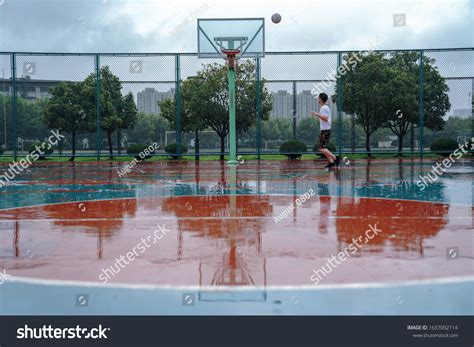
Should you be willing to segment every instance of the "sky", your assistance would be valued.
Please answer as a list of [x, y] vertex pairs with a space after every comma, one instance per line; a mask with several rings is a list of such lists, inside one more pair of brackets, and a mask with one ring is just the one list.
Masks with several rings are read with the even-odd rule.
[[[197, 52], [196, 18], [265, 17], [266, 51], [303, 51], [358, 50], [370, 47], [370, 42], [377, 42], [377, 49], [420, 49], [473, 47], [473, 23], [474, 1], [466, 0], [443, 1], [439, 0], [416, 1], [368, 0], [363, 1], [341, 0], [259, 0], [220, 1], [146, 0], [0, 0], [0, 52], [120, 53]], [[323, 78], [335, 63], [336, 56], [323, 55], [308, 57], [277, 57], [268, 55], [262, 63], [262, 76], [267, 79], [298, 79]], [[83, 79], [90, 72], [93, 65], [92, 57], [34, 57], [37, 68], [36, 78], [55, 78], [69, 80]], [[101, 57], [101, 64], [110, 64], [121, 80], [174, 80], [174, 57], [143, 59], [143, 75], [130, 75], [128, 66], [130, 58], [124, 59]], [[474, 75], [474, 52], [433, 53], [429, 56], [436, 57], [441, 74], [446, 77], [464, 77]], [[454, 108], [468, 108], [473, 80], [454, 80], [449, 82]], [[183, 58], [182, 77], [195, 74], [202, 61]], [[0, 56], [0, 67], [5, 71], [5, 77], [9, 77], [9, 55]], [[17, 66], [30, 62], [34, 58], [18, 56]], [[281, 23], [273, 24], [270, 19], [275, 12], [282, 16]], [[288, 83], [271, 87], [292, 90]], [[401, 15], [405, 17], [405, 23], [393, 21]], [[170, 85], [160, 85], [161, 90], [168, 90]], [[141, 85], [135, 85], [132, 90], [143, 89]]]
[[[306, 50], [335, 50], [360, 49], [372, 37], [378, 36], [381, 41], [380, 49], [473, 47], [473, 2], [469, 0], [385, 1], [318, 0], [266, 1], [245, 0], [233, 1], [134, 0], [0, 0], [0, 51], [71, 52], [193, 52], [197, 51], [196, 34], [196, 18], [201, 17], [265, 17], [267, 21], [266, 28], [266, 51]], [[406, 26], [394, 26], [393, 14], [406, 14]], [[279, 13], [283, 20], [278, 24], [273, 24], [270, 20], [272, 13]]]

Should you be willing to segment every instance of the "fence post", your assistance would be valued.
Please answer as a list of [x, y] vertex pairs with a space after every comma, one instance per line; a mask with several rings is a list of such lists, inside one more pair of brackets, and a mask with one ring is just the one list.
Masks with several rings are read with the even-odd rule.
[[12, 73], [11, 71], [12, 79], [12, 96], [11, 100], [12, 104], [11, 108], [12, 118], [12, 140], [14, 160], [15, 162], [17, 159], [17, 147], [18, 143], [17, 134], [17, 96], [16, 73], [16, 53], [11, 53], [11, 65]]
[[101, 149], [100, 123], [100, 68], [100, 54], [95, 54], [95, 64], [96, 86], [96, 142], [97, 160], [100, 161]]
[[296, 113], [297, 103], [297, 82], [295, 81], [293, 81], [293, 107], [292, 112], [293, 120], [293, 124], [292, 128], [293, 132], [293, 140], [296, 140], [297, 136], [296, 135], [296, 117], [297, 111]]
[[261, 154], [261, 98], [260, 85], [261, 79], [260, 64], [260, 57], [257, 57], [256, 60], [256, 115], [257, 119], [256, 130], [256, 139], [257, 155], [257, 159], [260, 160]]
[[181, 100], [180, 85], [181, 81], [180, 72], [180, 55], [176, 53], [175, 62], [175, 79], [176, 83], [175, 88], [175, 116], [176, 134], [177, 154], [180, 155], [181, 143]]
[[419, 78], [418, 98], [419, 108], [419, 142], [420, 160], [422, 160], [424, 155], [424, 98], [424, 60], [423, 62], [424, 51], [420, 49]]
[[[343, 98], [343, 82], [341, 75], [338, 79], [336, 76], [337, 98], [336, 102], [337, 106], [337, 150], [339, 155], [343, 154], [342, 153], [342, 126]], [[337, 60], [337, 64], [338, 70], [342, 63], [342, 53], [338, 51]]]

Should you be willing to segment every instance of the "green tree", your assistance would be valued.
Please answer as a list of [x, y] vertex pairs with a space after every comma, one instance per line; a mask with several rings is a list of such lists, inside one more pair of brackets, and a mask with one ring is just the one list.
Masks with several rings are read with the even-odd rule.
[[153, 142], [158, 142], [161, 146], [160, 138], [164, 137], [166, 131], [170, 129], [168, 121], [162, 117], [158, 115], [139, 112], [137, 115], [137, 120], [134, 128], [126, 131], [127, 138], [130, 143], [138, 143], [149, 144]]
[[[119, 78], [111, 72], [109, 66], [103, 66], [100, 71], [100, 121], [101, 127], [106, 133], [109, 146], [109, 156], [113, 159], [113, 150], [112, 135], [115, 131], [133, 128], [137, 118], [137, 109], [131, 92], [123, 97], [121, 91], [122, 87]], [[87, 77], [83, 83], [83, 93], [84, 97], [83, 108], [86, 112], [95, 110], [96, 90], [96, 75], [93, 73]]]
[[[181, 90], [182, 110], [181, 126], [183, 131], [195, 131], [201, 129], [209, 128], [216, 132], [220, 139], [221, 154], [219, 159], [224, 160], [225, 138], [229, 131], [228, 96], [227, 67], [215, 63], [205, 65], [196, 77], [183, 81]], [[256, 98], [255, 65], [250, 61], [240, 62], [236, 70], [236, 127], [239, 134], [248, 130], [256, 122]], [[268, 119], [271, 108], [271, 97], [262, 80], [261, 86], [262, 116], [264, 120]], [[175, 109], [173, 100], [164, 100], [160, 105], [163, 116], [174, 125], [175, 119]]]
[[51, 98], [47, 102], [44, 114], [44, 120], [49, 128], [58, 129], [66, 133], [71, 134], [72, 150], [72, 154], [70, 161], [74, 160], [76, 152], [76, 135], [81, 132], [90, 132], [94, 131], [95, 117], [95, 113], [89, 112], [85, 112], [82, 105], [83, 97], [83, 87], [81, 82], [63, 82], [50, 89]]
[[[42, 140], [46, 136], [48, 136], [49, 131], [44, 122], [43, 116], [47, 101], [44, 99], [29, 100], [22, 98], [17, 98], [17, 105], [16, 128], [17, 137], [27, 140], [36, 141]], [[13, 149], [13, 138], [11, 110], [11, 97], [0, 94], [0, 112], [1, 116], [0, 121], [1, 136], [0, 141], [2, 145], [5, 141], [5, 131], [6, 129], [7, 140], [5, 146], [5, 148]]]
[[[414, 131], [418, 126], [419, 120], [419, 109], [418, 96], [420, 83], [419, 76], [419, 54], [416, 52], [401, 52], [393, 55], [389, 60], [390, 66], [394, 67], [397, 71], [397, 76], [392, 80], [398, 92], [393, 98], [391, 109], [386, 125], [398, 138], [398, 151], [401, 156], [404, 136], [410, 131]], [[445, 122], [443, 118], [447, 112], [451, 107], [448, 94], [449, 88], [445, 80], [440, 74], [435, 64], [436, 60], [425, 56], [423, 59], [423, 95], [424, 97], [423, 104], [424, 126], [431, 130], [442, 130]]]
[[297, 128], [297, 138], [301, 141], [307, 144], [314, 144], [318, 137], [319, 133], [319, 122], [313, 117], [308, 117], [303, 119], [298, 123]]
[[[365, 133], [365, 146], [369, 156], [371, 155], [370, 140], [371, 135], [378, 129], [386, 124], [393, 110], [393, 99], [397, 97], [397, 84], [393, 81], [397, 79], [397, 69], [389, 65], [389, 60], [382, 54], [378, 53], [374, 53], [364, 56], [355, 58], [355, 53], [351, 53], [345, 57], [346, 65], [348, 68], [347, 72], [342, 78], [338, 78], [337, 84], [342, 83], [342, 87], [344, 98], [343, 110], [347, 113], [356, 115], [356, 123], [360, 125]], [[358, 64], [354, 64], [355, 60], [359, 60]]]

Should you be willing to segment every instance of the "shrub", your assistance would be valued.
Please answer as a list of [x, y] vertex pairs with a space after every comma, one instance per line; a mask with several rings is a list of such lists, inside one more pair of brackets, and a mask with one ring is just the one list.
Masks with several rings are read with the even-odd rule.
[[[329, 142], [327, 146], [327, 150], [328, 148], [332, 153], [336, 155], [336, 151], [337, 151], [336, 147], [333, 143]], [[321, 153], [317, 153], [320, 151], [318, 150], [319, 146], [319, 142], [315, 144], [313, 148], [313, 151], [316, 152], [316, 155], [318, 155], [322, 158], [325, 156]]]
[[307, 152], [307, 148], [306, 144], [296, 140], [292, 140], [286, 142], [281, 145], [279, 151], [290, 159], [296, 159], [302, 156], [302, 154]]
[[[136, 144], [129, 146], [127, 150], [127, 154], [135, 155], [133, 156], [138, 160], [142, 160], [146, 159], [151, 158], [154, 151], [153, 146], [144, 144]], [[140, 157], [139, 153], [142, 153], [142, 156]]]
[[450, 139], [442, 138], [436, 140], [431, 143], [430, 147], [431, 151], [437, 154], [442, 156], [446, 156], [446, 157], [455, 150], [459, 148], [458, 142], [456, 140]]
[[[177, 153], [178, 145], [175, 143], [174, 143], [167, 145], [165, 148], [165, 152], [169, 154], [172, 159], [179, 159], [179, 156], [177, 155], [173, 155]], [[184, 154], [187, 153], [187, 146], [183, 144], [181, 144], [180, 147], [180, 154]]]
[[[39, 156], [38, 159], [40, 160], [44, 160], [46, 159], [46, 155], [48, 155], [52, 154], [54, 150], [52, 146], [49, 144], [45, 142], [35, 142], [30, 145], [29, 149], [29, 153], [33, 155], [35, 153]], [[40, 154], [40, 152], [36, 150], [36, 146], [40, 147], [41, 152], [44, 154]]]

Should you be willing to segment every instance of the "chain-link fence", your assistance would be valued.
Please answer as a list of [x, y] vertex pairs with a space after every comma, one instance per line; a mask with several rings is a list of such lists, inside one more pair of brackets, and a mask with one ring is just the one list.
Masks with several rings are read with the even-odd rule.
[[[252, 106], [237, 111], [237, 146], [239, 154], [254, 154], [258, 156], [278, 153], [281, 145], [290, 140], [302, 141], [310, 152], [315, 152], [320, 124], [309, 112], [320, 110], [315, 96], [320, 92], [328, 93], [332, 119], [331, 142], [339, 153], [401, 153], [422, 155], [429, 152], [432, 143], [439, 139], [451, 139], [463, 144], [473, 137], [474, 48], [402, 51], [376, 51], [371, 53], [374, 59], [361, 63], [367, 55], [359, 52], [267, 52], [264, 58], [241, 60], [239, 64], [249, 64], [253, 70], [249, 82], [241, 87], [240, 101]], [[90, 157], [126, 156], [132, 145], [157, 143], [159, 147], [155, 155], [166, 155], [165, 147], [175, 144], [179, 155], [227, 155], [229, 147], [228, 126], [225, 107], [218, 114], [219, 103], [203, 112], [199, 100], [192, 99], [195, 94], [205, 98], [208, 83], [203, 72], [209, 64], [225, 65], [222, 60], [200, 60], [195, 53], [134, 54], [6, 53], [0, 53], [0, 155], [16, 158], [28, 154], [34, 146], [47, 140], [53, 130], [58, 130], [64, 137], [54, 145], [54, 152], [48, 156], [77, 157]], [[202, 92], [191, 95], [186, 82], [194, 79], [194, 87]], [[132, 99], [136, 113], [129, 108]]]

